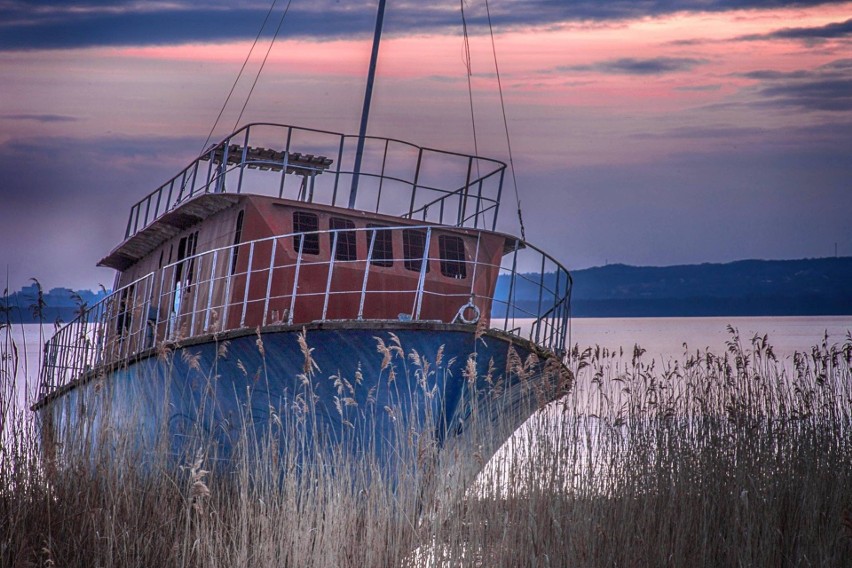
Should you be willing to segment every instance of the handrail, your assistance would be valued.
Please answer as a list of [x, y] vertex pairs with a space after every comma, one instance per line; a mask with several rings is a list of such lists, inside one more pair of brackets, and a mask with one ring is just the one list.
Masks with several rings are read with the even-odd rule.
[[[357, 136], [322, 130], [271, 123], [250, 123], [211, 146], [177, 174], [131, 207], [124, 238], [130, 238], [190, 198], [203, 193], [252, 193], [282, 196], [291, 195], [295, 199], [335, 206], [345, 206], [340, 188], [345, 188], [355, 174], [352, 162]], [[354, 209], [411, 218], [423, 211], [423, 221], [446, 225], [495, 230], [506, 164], [497, 160], [419, 146], [398, 139], [369, 136], [360, 172], [359, 193]], [[429, 208], [440, 202], [440, 211], [429, 214]], [[471, 178], [472, 171], [482, 172]]]
[[[396, 294], [410, 299], [406, 321], [434, 320], [439, 306], [450, 306], [453, 311], [472, 302], [483, 308], [488, 328], [526, 337], [559, 356], [565, 353], [572, 281], [569, 271], [549, 255], [534, 246], [518, 240], [513, 251], [503, 257], [498, 266], [480, 255], [480, 241], [487, 232], [470, 230], [465, 234], [477, 237], [476, 252], [466, 254], [467, 277], [461, 280], [443, 276], [449, 284], [438, 290], [433, 279], [425, 278], [429, 266], [438, 271], [442, 259], [429, 255], [429, 245], [438, 226], [406, 226], [338, 229], [284, 234], [213, 249], [173, 262], [120, 288], [81, 313], [46, 342], [40, 394], [44, 396], [88, 372], [124, 361], [167, 341], [270, 324], [298, 324], [314, 321], [327, 321], [330, 303], [336, 300], [354, 306], [347, 319], [370, 320], [365, 308], [378, 306]], [[374, 271], [387, 270], [374, 262], [377, 238], [382, 234], [414, 230], [425, 231], [425, 241], [418, 267], [409, 279], [397, 279], [397, 290], [369, 290], [368, 282]], [[343, 233], [361, 233], [368, 231], [369, 250], [367, 259], [345, 260], [304, 255], [305, 244], [309, 238], [331, 238], [335, 252]], [[488, 295], [476, 295], [477, 275], [495, 275], [497, 283]], [[349, 268], [349, 288], [332, 287], [332, 272]], [[283, 250], [288, 239], [298, 239], [295, 262], [275, 253]], [[308, 270], [321, 271], [315, 287], [300, 286], [300, 275]], [[314, 298], [319, 309], [316, 317], [298, 312]], [[389, 260], [395, 263], [413, 262], [401, 251]], [[248, 288], [266, 290], [263, 298], [251, 297]], [[539, 266], [538, 272], [522, 272], [520, 267]], [[450, 324], [455, 320], [448, 315], [442, 321]]]

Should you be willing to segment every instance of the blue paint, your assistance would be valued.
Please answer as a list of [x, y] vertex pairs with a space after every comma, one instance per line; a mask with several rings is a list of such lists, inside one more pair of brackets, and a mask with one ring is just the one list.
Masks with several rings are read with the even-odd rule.
[[[512, 349], [523, 362], [533, 353], [532, 344], [501, 334], [487, 334], [477, 340], [470, 327], [398, 323], [391, 329], [355, 322], [320, 325], [306, 333], [306, 342], [316, 367], [306, 374], [306, 359], [299, 344], [299, 329], [268, 328], [261, 335], [252, 332], [178, 347], [165, 356], [155, 353], [109, 373], [105, 377], [84, 382], [49, 403], [39, 411], [52, 414], [59, 434], [73, 431], [68, 425], [87, 424], [94, 444], [107, 416], [116, 432], [133, 432], [138, 447], [147, 454], [163, 443], [179, 463], [186, 463], [201, 445], [208, 457], [226, 465], [244, 436], [243, 425], [248, 425], [249, 438], [263, 439], [281, 423], [303, 425], [305, 437], [296, 441], [310, 448], [343, 446], [356, 454], [370, 453], [387, 472], [395, 472], [399, 453], [411, 452], [412, 431], [440, 447], [464, 437], [473, 413], [494, 429], [488, 445], [480, 449], [484, 462], [535, 409], [558, 396], [567, 387], [561, 365], [548, 366], [543, 358], [524, 371], [507, 369]], [[474, 353], [477, 375], [471, 382], [463, 374], [470, 354]], [[390, 361], [378, 350], [382, 343], [393, 351]], [[280, 447], [283, 452], [291, 440], [285, 437]], [[418, 366], [412, 352], [422, 359]]]

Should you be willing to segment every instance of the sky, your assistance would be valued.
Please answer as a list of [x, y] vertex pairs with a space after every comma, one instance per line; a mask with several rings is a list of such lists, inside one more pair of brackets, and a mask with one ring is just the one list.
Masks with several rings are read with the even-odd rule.
[[[611, 263], [660, 266], [750, 259], [793, 259], [852, 254], [852, 2], [760, 0], [650, 0], [646, 1], [470, 0], [463, 4], [470, 56], [469, 78], [460, 2], [388, 2], [368, 134], [405, 139], [416, 144], [508, 160], [511, 147], [527, 238], [572, 270]], [[375, 16], [376, 0], [272, 0], [242, 2], [171, 0], [0, 0], [0, 267], [11, 291], [37, 277], [46, 288], [112, 286], [113, 271], [95, 266], [122, 239], [130, 206], [196, 158], [210, 132], [217, 141], [240, 124], [263, 120], [350, 133], [357, 133]], [[512, 178], [507, 176], [499, 229], [519, 233]], [[218, 124], [216, 118], [256, 38], [244, 72]], [[498, 71], [510, 137], [506, 139], [498, 85]], [[263, 72], [250, 89], [265, 56]]]

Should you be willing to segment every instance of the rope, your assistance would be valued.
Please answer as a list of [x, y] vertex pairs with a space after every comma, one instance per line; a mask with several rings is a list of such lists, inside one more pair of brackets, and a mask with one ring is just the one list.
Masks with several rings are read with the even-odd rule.
[[237, 127], [247, 106], [270, 53], [275, 41], [277, 38], [290, 7], [292, 0], [288, 0], [287, 4], [276, 29], [260, 67], [257, 72], [250, 90], [248, 94], [238, 117], [235, 123], [233, 130], [236, 130]]
[[255, 39], [227, 96], [209, 133], [201, 148], [200, 153], [204, 152], [221, 118], [230, 99], [234, 92], [237, 85], [258, 42], [263, 30], [266, 26], [268, 20], [278, 0], [273, 0]]
[[[476, 131], [473, 95], [472, 88], [472, 72], [470, 50], [469, 39], [464, 11], [464, 0], [460, 0], [461, 15], [462, 21], [464, 48], [463, 61], [465, 65], [469, 95], [469, 100], [474, 148], [474, 155], [478, 156], [478, 147]], [[479, 176], [479, 164], [477, 159], [476, 165], [477, 169], [477, 176]]]
[[485, 4], [491, 40], [493, 56], [500, 99], [506, 139], [509, 157], [509, 161], [517, 207], [517, 211], [522, 239], [526, 242], [524, 222], [523, 222], [521, 204], [515, 170], [509, 132], [504, 100], [502, 85], [497, 58], [496, 47], [493, 30], [488, 1], [489, 0], [485, 0]]

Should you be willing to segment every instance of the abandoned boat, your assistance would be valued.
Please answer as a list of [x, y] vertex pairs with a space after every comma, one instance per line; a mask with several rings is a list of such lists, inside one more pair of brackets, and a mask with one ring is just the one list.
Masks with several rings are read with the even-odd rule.
[[96, 438], [103, 429], [132, 431], [140, 448], [164, 447], [177, 456], [193, 451], [202, 437], [209, 457], [227, 461], [247, 429], [261, 437], [272, 420], [300, 419], [325, 443], [352, 441], [352, 451], [370, 453], [383, 463], [391, 463], [414, 432], [424, 434], [438, 448], [463, 437], [476, 414], [481, 427], [493, 428], [490, 445], [477, 449], [482, 463], [532, 412], [563, 394], [572, 380], [564, 362], [570, 314], [571, 275], [558, 261], [524, 240], [496, 230], [506, 164], [492, 159], [426, 148], [398, 140], [365, 135], [363, 122], [359, 136], [270, 123], [251, 123], [221, 140], [131, 208], [123, 241], [99, 262], [117, 271], [113, 293], [65, 325], [46, 343], [40, 397], [34, 408], [40, 416], [44, 439], [60, 440], [81, 424]]

